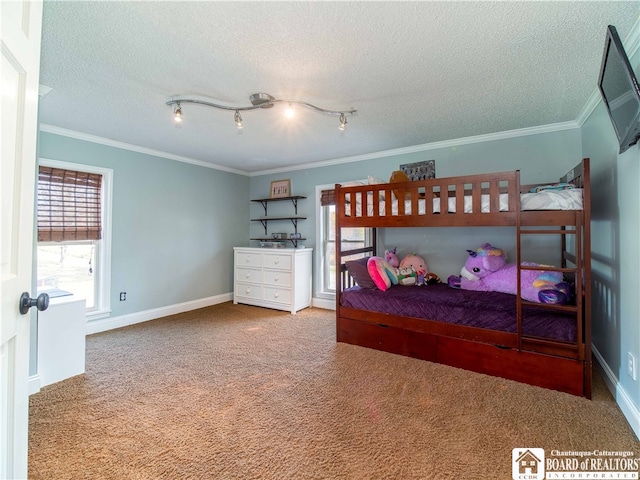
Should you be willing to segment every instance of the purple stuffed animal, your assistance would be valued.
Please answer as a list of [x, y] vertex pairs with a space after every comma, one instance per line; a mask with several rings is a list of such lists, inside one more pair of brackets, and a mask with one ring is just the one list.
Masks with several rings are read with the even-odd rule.
[[[449, 276], [448, 283], [450, 287], [479, 291], [493, 291], [513, 294], [517, 293], [517, 265], [507, 263], [506, 255], [502, 250], [486, 243], [475, 251], [467, 250], [469, 256], [461, 272], [461, 276]], [[571, 297], [571, 286], [563, 280], [561, 272], [536, 270], [521, 270], [521, 295], [523, 299], [533, 302], [552, 304], [567, 304]], [[523, 262], [522, 266], [543, 266], [540, 264]]]
[[385, 261], [390, 265], [395, 268], [398, 268], [400, 263], [396, 253], [397, 247], [394, 247], [394, 249], [385, 251]]

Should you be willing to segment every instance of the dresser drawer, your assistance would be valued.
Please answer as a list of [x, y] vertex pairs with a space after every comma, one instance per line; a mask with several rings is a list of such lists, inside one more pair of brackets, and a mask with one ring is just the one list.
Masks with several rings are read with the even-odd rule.
[[262, 298], [262, 287], [258, 285], [254, 285], [241, 283], [235, 283], [235, 296], [249, 298], [258, 300]]
[[291, 304], [292, 299], [290, 290], [272, 287], [264, 287], [264, 300], [272, 302], [282, 303], [287, 305]]
[[292, 275], [289, 271], [268, 270], [264, 270], [263, 275], [265, 285], [279, 286], [286, 287], [291, 287], [292, 283]]
[[237, 252], [236, 266], [240, 267], [244, 266], [249, 267], [258, 267], [258, 268], [262, 266], [262, 255], [259, 253]]
[[237, 267], [236, 272], [236, 280], [241, 282], [256, 283], [262, 283], [262, 270], [258, 269], [243, 268]]
[[285, 270], [291, 270], [292, 266], [292, 258], [290, 255], [264, 254], [263, 257], [263, 264], [265, 268], [275, 268]]

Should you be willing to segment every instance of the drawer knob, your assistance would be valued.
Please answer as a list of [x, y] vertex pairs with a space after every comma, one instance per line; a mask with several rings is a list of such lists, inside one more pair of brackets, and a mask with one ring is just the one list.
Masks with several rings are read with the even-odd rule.
[[274, 281], [278, 281], [279, 279], [279, 275], [277, 275], [274, 277]]
[[277, 258], [274, 260], [274, 264], [278, 264], [279, 262], [279, 258]]
[[246, 257], [246, 261], [248, 264], [251, 260], [251, 257], [249, 256]]
[[250, 273], [246, 273], [246, 278], [250, 278], [251, 274]]
[[278, 298], [279, 297], [279, 293], [277, 292], [274, 294], [274, 298]]
[[245, 293], [248, 294], [252, 291], [251, 290], [250, 288], [247, 288]]

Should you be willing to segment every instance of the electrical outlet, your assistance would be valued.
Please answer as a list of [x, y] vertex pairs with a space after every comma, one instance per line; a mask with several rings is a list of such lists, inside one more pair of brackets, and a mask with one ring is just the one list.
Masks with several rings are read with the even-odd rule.
[[125, 301], [126, 299], [126, 292], [120, 292], [120, 298], [119, 296], [120, 301]]
[[637, 380], [637, 368], [636, 357], [630, 352], [628, 352], [628, 373], [629, 375], [634, 381]]

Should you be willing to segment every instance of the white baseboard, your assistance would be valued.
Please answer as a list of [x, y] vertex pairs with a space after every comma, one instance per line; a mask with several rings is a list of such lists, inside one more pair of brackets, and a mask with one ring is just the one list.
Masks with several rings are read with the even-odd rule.
[[40, 391], [41, 387], [40, 386], [41, 383], [40, 378], [38, 374], [34, 374], [36, 375], [31, 375], [28, 382], [29, 388], [29, 395], [31, 395]]
[[229, 301], [233, 299], [233, 293], [219, 295], [196, 300], [138, 312], [94, 321], [87, 322], [86, 327], [86, 334], [89, 335], [140, 323], [170, 315], [172, 315]]
[[598, 362], [604, 374], [604, 381], [617, 403], [620, 409], [630, 425], [636, 436], [640, 440], [640, 411], [637, 405], [635, 405], [632, 399], [624, 388], [620, 383], [616, 375], [611, 369], [595, 346], [592, 345], [592, 351]]
[[335, 299], [330, 299], [314, 297], [312, 300], [312, 306], [314, 307], [331, 310], [335, 310], [336, 308], [336, 303]]

